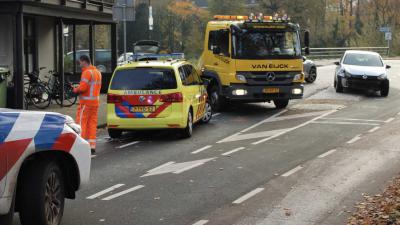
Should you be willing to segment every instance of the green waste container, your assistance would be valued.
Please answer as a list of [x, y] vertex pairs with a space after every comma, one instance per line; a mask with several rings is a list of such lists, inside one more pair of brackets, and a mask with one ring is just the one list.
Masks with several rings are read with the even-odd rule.
[[7, 78], [10, 72], [9, 69], [0, 67], [0, 108], [4, 108], [6, 107], [7, 99]]

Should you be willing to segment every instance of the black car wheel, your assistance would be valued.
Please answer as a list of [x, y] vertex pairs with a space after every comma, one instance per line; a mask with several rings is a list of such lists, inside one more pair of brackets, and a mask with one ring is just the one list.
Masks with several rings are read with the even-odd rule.
[[122, 136], [122, 130], [112, 129], [108, 128], [110, 129], [107, 130], [110, 137], [114, 139], [119, 138]]
[[218, 86], [215, 85], [211, 87], [209, 91], [209, 102], [211, 106], [213, 111], [216, 112], [220, 111], [224, 106], [226, 102], [226, 99], [222, 96], [219, 94], [219, 90]]
[[208, 101], [205, 104], [205, 111], [204, 115], [201, 120], [202, 123], [206, 123], [210, 122], [211, 118], [212, 120], [212, 115], [213, 113], [212, 108]]
[[18, 196], [20, 202], [19, 207], [21, 223], [23, 225], [59, 225], [63, 216], [65, 192], [63, 176], [59, 166], [55, 162], [45, 161], [38, 161], [28, 168], [26, 168], [24, 175], [23, 173], [22, 182], [17, 185], [21, 188], [18, 192], [20, 196]]
[[188, 115], [187, 123], [186, 128], [182, 129], [181, 132], [181, 137], [184, 138], [190, 138], [192, 136], [193, 130], [193, 117], [192, 110], [189, 110]]
[[337, 77], [337, 81], [335, 81], [335, 89], [337, 93], [343, 93], [343, 87], [341, 77]]
[[309, 72], [309, 74], [307, 78], [305, 79], [307, 83], [314, 83], [317, 77], [317, 72], [316, 68], [311, 68]]
[[274, 100], [274, 105], [275, 105], [277, 109], [283, 109], [287, 107], [289, 102], [289, 100], [287, 99], [283, 100]]
[[389, 80], [385, 80], [381, 85], [381, 89], [380, 92], [382, 97], [387, 97], [389, 93], [389, 88], [390, 90], [389, 85], [390, 87], [389, 82]]

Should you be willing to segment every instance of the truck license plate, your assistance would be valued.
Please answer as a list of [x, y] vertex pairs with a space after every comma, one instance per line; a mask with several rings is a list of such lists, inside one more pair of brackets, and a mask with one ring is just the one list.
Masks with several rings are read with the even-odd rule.
[[263, 92], [267, 94], [273, 94], [281, 92], [280, 91], [280, 89], [278, 88], [264, 88]]

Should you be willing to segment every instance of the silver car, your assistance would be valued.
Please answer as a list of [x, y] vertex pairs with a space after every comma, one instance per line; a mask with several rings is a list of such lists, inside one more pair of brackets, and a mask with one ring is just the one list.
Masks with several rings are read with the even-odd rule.
[[308, 83], [314, 83], [317, 78], [317, 69], [315, 63], [311, 60], [303, 56], [303, 65], [305, 76], [305, 81]]
[[349, 88], [369, 90], [376, 91], [380, 91], [381, 96], [386, 97], [389, 93], [389, 80], [387, 74], [387, 69], [392, 68], [388, 65], [385, 65], [381, 57], [378, 53], [366, 51], [356, 51], [352, 50], [350, 51], [346, 51], [340, 61], [335, 63], [337, 66], [335, 73], [334, 84], [336, 91], [340, 93], [343, 92], [344, 88]]

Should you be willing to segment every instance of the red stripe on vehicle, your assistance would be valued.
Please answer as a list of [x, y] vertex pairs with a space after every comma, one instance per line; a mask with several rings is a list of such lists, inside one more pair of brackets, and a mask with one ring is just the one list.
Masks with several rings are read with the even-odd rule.
[[57, 150], [68, 152], [72, 149], [72, 147], [75, 142], [76, 138], [76, 134], [70, 133], [64, 133], [59, 136], [56, 141], [52, 148], [52, 149]]
[[31, 142], [32, 138], [28, 139], [25, 139], [7, 142], [5, 142], [0, 144], [0, 163], [5, 162], [7, 162], [7, 166], [5, 167], [0, 166], [0, 180], [2, 180], [9, 171], [15, 164], [27, 148]]
[[156, 117], [172, 104], [171, 102], [167, 102], [163, 104], [164, 105], [159, 106], [155, 112], [150, 114], [147, 118], [154, 118]]
[[[125, 101], [129, 103], [129, 105], [139, 105], [144, 106], [153, 105], [160, 99], [161, 95], [124, 95], [126, 96], [122, 96], [123, 101]], [[140, 97], [143, 96], [145, 100], [141, 101], [140, 102]]]

